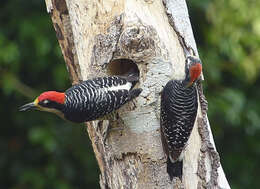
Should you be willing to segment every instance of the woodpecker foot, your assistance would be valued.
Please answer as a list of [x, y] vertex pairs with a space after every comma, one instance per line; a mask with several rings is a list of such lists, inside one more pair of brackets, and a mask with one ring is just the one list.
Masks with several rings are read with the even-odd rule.
[[103, 143], [106, 144], [107, 139], [110, 132], [119, 131], [123, 131], [124, 129], [124, 127], [120, 127], [119, 125], [123, 125], [123, 120], [114, 112], [110, 114], [109, 114], [105, 117], [102, 118], [97, 125], [97, 127], [95, 127], [96, 132], [99, 133], [99, 137], [102, 138]]
[[123, 127], [120, 127], [116, 128], [111, 128], [110, 127], [109, 132], [118, 131], [123, 131], [125, 129]]
[[109, 130], [110, 124], [108, 123], [109, 124], [105, 124], [107, 125], [106, 128], [105, 127], [103, 134], [102, 132], [102, 136], [104, 144], [106, 144], [107, 138], [107, 137]]
[[104, 143], [105, 143], [107, 136], [108, 131], [110, 126], [110, 124], [108, 120], [100, 120], [97, 125], [98, 126], [94, 127], [96, 132], [98, 136], [103, 142]]
[[[104, 143], [106, 143], [108, 136], [111, 132], [119, 132], [124, 130], [124, 127], [118, 127], [119, 123], [118, 125], [118, 120], [114, 121], [110, 121], [106, 130], [106, 133], [105, 131], [103, 137]], [[116, 127], [113, 127], [113, 125], [116, 125]]]

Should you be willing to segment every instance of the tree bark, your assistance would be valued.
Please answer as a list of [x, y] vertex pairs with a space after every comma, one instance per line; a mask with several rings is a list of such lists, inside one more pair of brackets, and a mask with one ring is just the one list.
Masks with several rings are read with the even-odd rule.
[[51, 16], [53, 23], [65, 61], [73, 83], [98, 76], [122, 74], [135, 67], [135, 63], [140, 73], [140, 81], [138, 85], [143, 91], [140, 96], [117, 111], [117, 119], [113, 120], [97, 121], [90, 122], [86, 124], [100, 170], [100, 188], [174, 188], [222, 188], [230, 188], [220, 163], [220, 159], [215, 147], [207, 116], [207, 103], [200, 83], [198, 87], [200, 104], [196, 122], [187, 146], [185, 150], [184, 160], [183, 177], [182, 181], [175, 179], [171, 182], [166, 171], [166, 159], [163, 153], [160, 138], [158, 110], [160, 92], [166, 83], [171, 79], [184, 79], [185, 53], [184, 49], [189, 49], [194, 55], [198, 56], [189, 18], [185, 0], [104, 0], [46, 0], [47, 9]]

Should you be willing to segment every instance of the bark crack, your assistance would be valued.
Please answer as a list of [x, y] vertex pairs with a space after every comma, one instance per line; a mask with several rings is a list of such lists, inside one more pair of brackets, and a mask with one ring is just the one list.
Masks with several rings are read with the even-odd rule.
[[[211, 161], [211, 166], [210, 179], [208, 182], [204, 182], [207, 180], [203, 180], [202, 185], [203, 188], [214, 188], [218, 186], [218, 169], [220, 166], [220, 158], [218, 153], [214, 147], [210, 140], [210, 133], [209, 133], [207, 117], [208, 103], [205, 96], [204, 96], [202, 84], [201, 82], [197, 85], [199, 96], [199, 100], [201, 104], [201, 106], [202, 118], [198, 118], [198, 124], [199, 128], [198, 128], [201, 138], [202, 142], [201, 151], [202, 156], [199, 162], [200, 165], [201, 163], [205, 164], [205, 160], [206, 152], [208, 153]], [[205, 170], [205, 174], [203, 170], [201, 177], [205, 179], [206, 175], [206, 171]]]
[[54, 28], [56, 32], [56, 35], [60, 45], [66, 64], [70, 77], [72, 84], [78, 83], [78, 81], [82, 79], [77, 55], [74, 53], [75, 51], [74, 36], [73, 38], [72, 28], [67, 6], [65, 0], [49, 0], [45, 2], [48, 3], [47, 6], [52, 19]]
[[113, 58], [115, 51], [116, 51], [119, 38], [122, 32], [122, 20], [124, 15], [122, 14], [116, 17], [115, 17], [109, 28], [107, 30], [107, 34], [100, 34], [95, 37], [94, 42], [95, 45], [93, 46], [92, 55], [91, 60], [92, 58], [92, 67], [98, 71], [100, 67], [104, 69], [107, 65]]
[[164, 4], [166, 14], [168, 18], [169, 23], [172, 27], [174, 31], [178, 37], [178, 39], [184, 50], [185, 55], [185, 57], [187, 53], [194, 54], [195, 56], [195, 52], [194, 50], [191, 46], [190, 47], [186, 41], [185, 37], [183, 36], [182, 35], [175, 23], [174, 20], [173, 16], [170, 12], [166, 11], [168, 10], [168, 6], [167, 5], [168, 1], [166, 0], [162, 0], [163, 6]]

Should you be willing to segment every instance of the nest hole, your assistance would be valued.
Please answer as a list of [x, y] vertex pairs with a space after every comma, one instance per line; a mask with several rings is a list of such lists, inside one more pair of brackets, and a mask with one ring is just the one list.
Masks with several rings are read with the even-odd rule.
[[108, 64], [107, 70], [109, 75], [128, 76], [126, 75], [133, 74], [134, 74], [138, 76], [138, 77], [140, 76], [140, 72], [136, 63], [133, 61], [129, 59], [116, 59], [112, 61]]

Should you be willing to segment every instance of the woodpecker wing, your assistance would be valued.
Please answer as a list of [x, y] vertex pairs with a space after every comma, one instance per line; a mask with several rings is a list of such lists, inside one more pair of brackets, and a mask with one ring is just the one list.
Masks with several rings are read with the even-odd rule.
[[65, 101], [66, 108], [64, 109], [65, 117], [69, 120], [76, 122], [82, 122], [95, 120], [104, 116], [119, 108], [126, 103], [136, 97], [141, 93], [142, 89], [132, 89], [133, 83], [124, 78], [115, 76], [109, 77], [97, 78], [85, 81], [77, 85], [75, 85], [66, 91], [66, 103]]
[[173, 162], [177, 161], [186, 145], [194, 125], [195, 120], [197, 113], [198, 102], [197, 101], [197, 92], [195, 86], [192, 86], [188, 88], [184, 87], [181, 81], [171, 80], [166, 85], [162, 92], [161, 99], [161, 134], [163, 146], [164, 151], [171, 160]]

